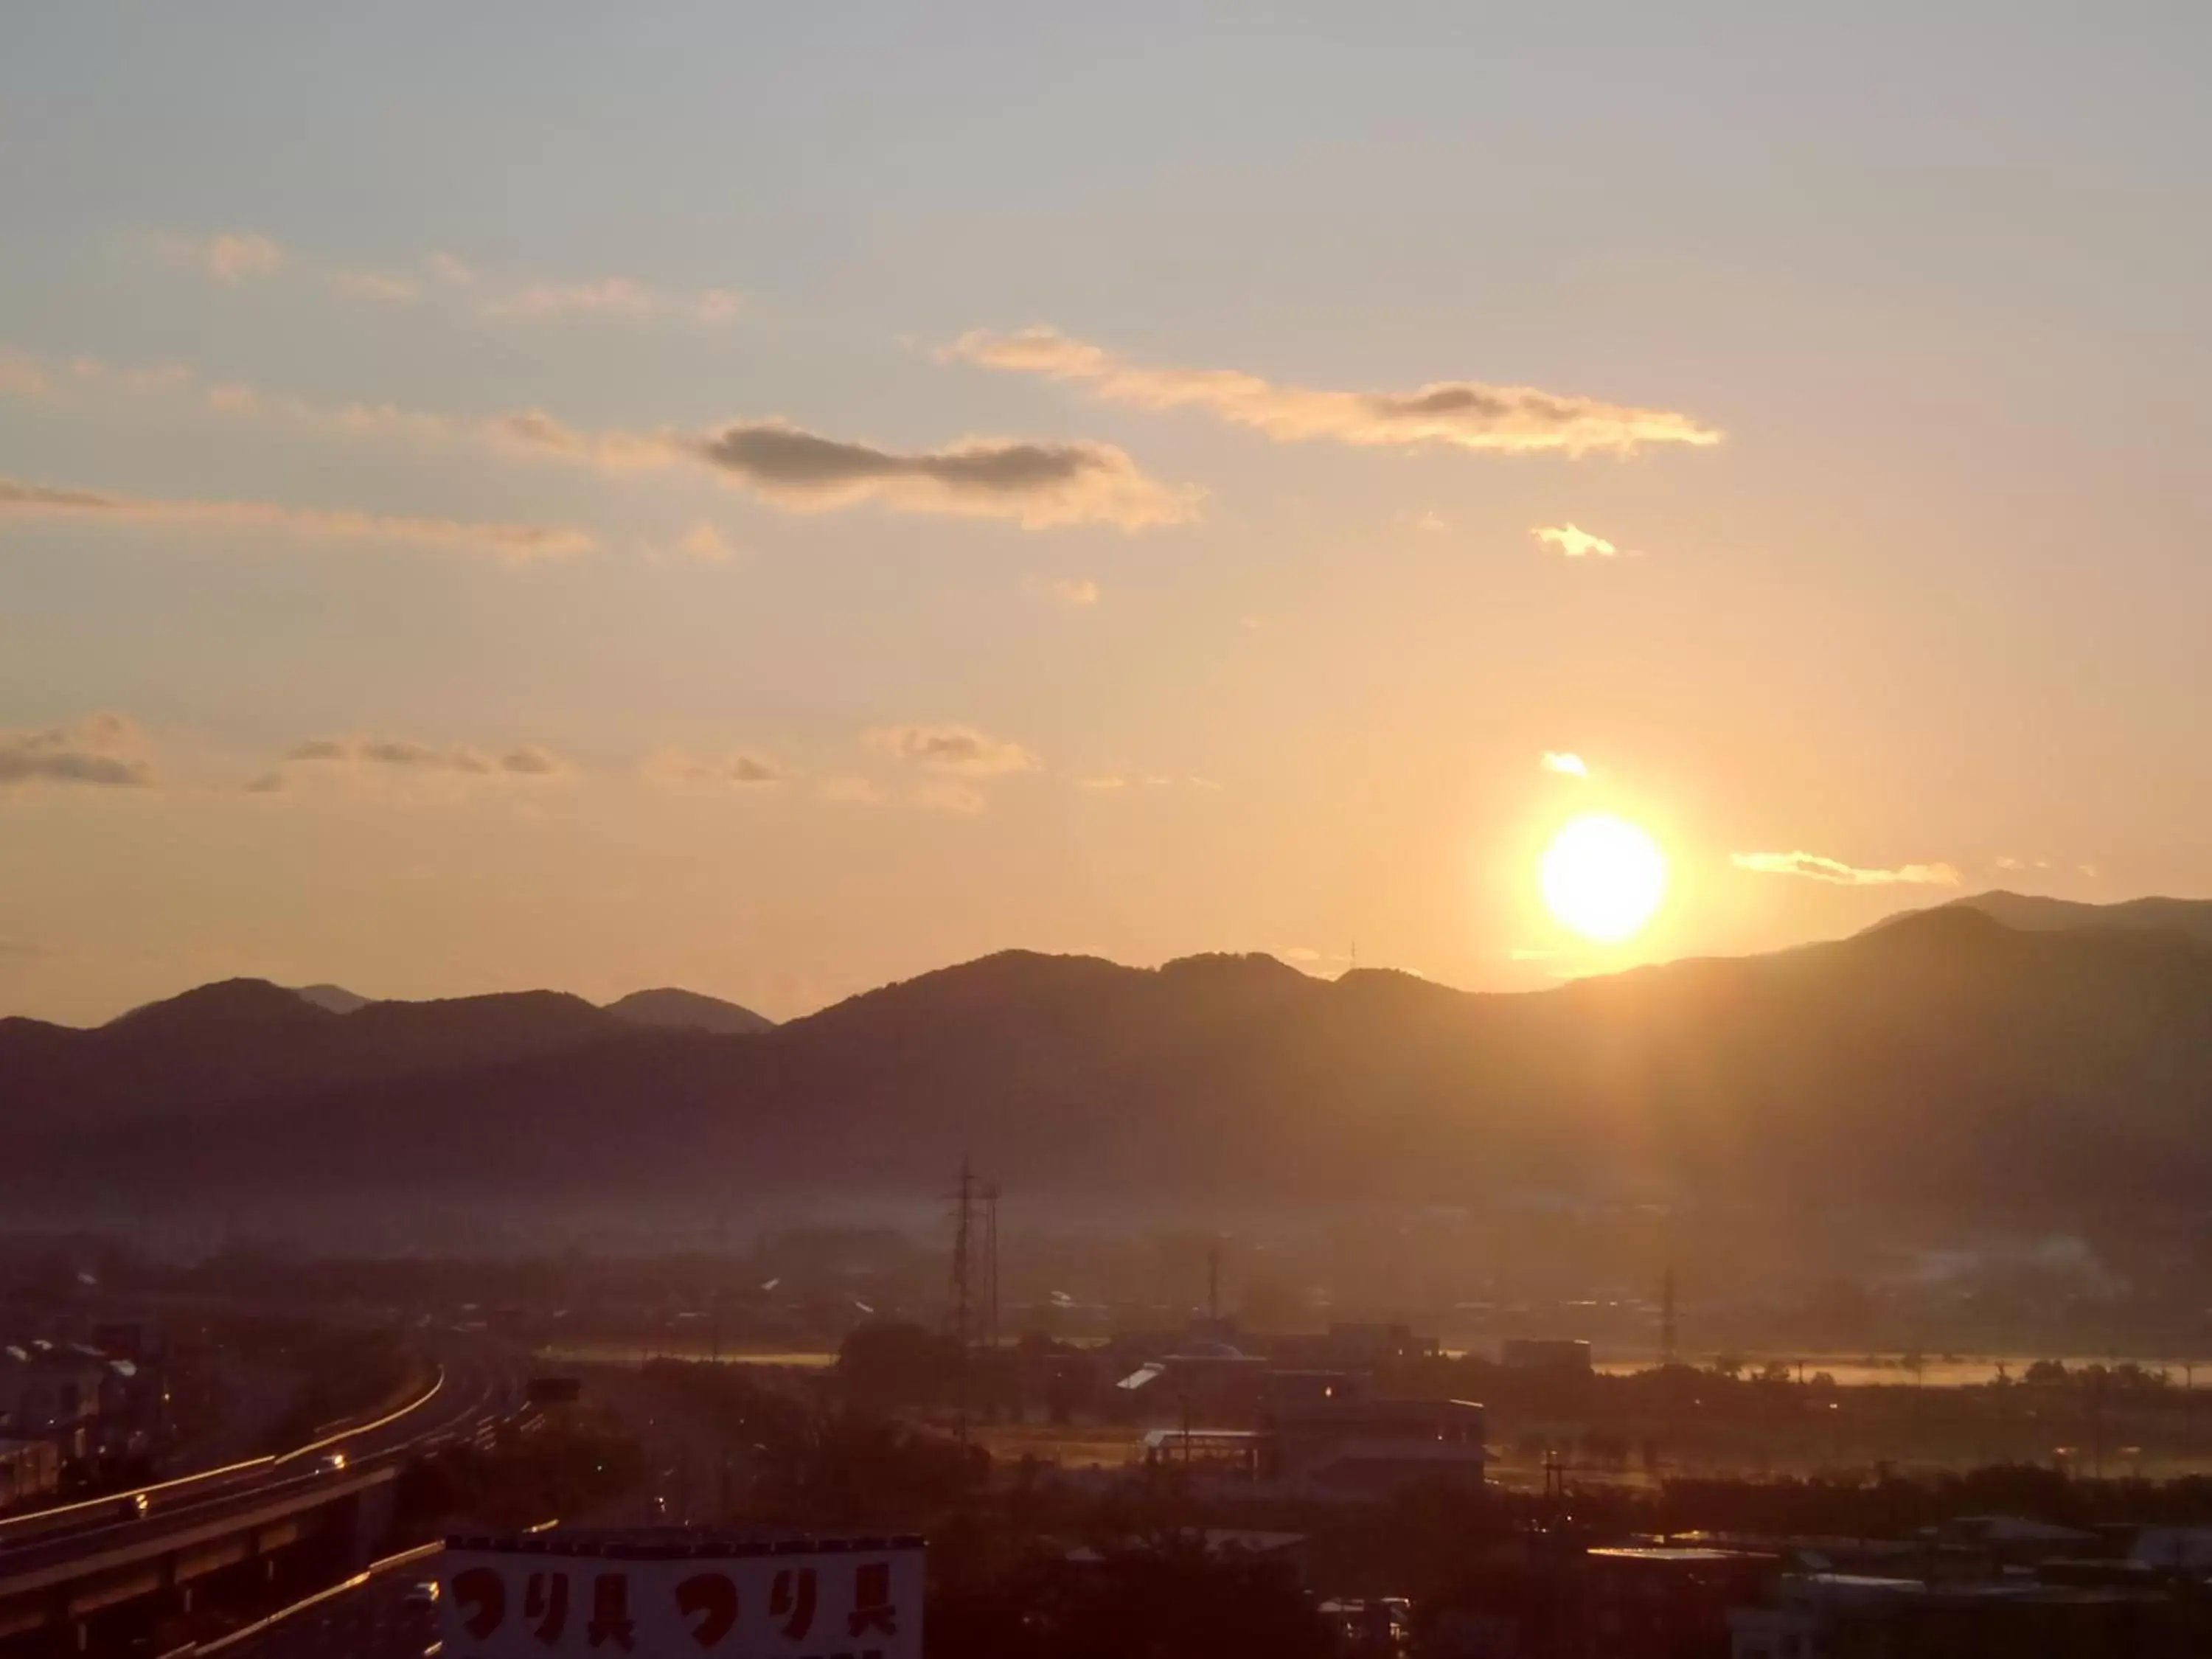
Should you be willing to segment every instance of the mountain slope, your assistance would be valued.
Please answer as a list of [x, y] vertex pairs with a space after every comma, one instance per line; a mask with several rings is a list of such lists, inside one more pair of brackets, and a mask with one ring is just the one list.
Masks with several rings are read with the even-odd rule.
[[1972, 908], [2019, 931], [2067, 931], [2086, 929], [2140, 931], [2168, 930], [2212, 942], [2212, 901], [2151, 896], [2108, 904], [2098, 904], [1998, 890], [1953, 901], [1948, 908]]
[[356, 1012], [371, 1000], [343, 987], [327, 982], [295, 988], [295, 994], [308, 1003], [334, 1013], [347, 1014]]

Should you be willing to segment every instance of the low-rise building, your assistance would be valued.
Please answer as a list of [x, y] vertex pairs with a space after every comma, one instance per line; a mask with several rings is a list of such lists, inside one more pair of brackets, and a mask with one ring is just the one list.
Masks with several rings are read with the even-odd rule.
[[1698, 1547], [1638, 1546], [1590, 1549], [1583, 1558], [1581, 1586], [1583, 1653], [1590, 1659], [1684, 1659], [1729, 1653], [1731, 1610], [1765, 1603], [1765, 1590], [1781, 1564], [1771, 1555]]
[[1970, 1584], [1927, 1584], [1917, 1581], [1832, 1575], [1794, 1575], [1778, 1580], [1760, 1604], [1734, 1608], [1729, 1615], [1731, 1659], [1960, 1659], [1961, 1656], [2002, 1656], [2004, 1659], [2109, 1659], [2109, 1656], [2176, 1656], [2203, 1651], [2186, 1626], [2185, 1608], [2172, 1595], [2140, 1589], [2055, 1584], [2014, 1577]]
[[1480, 1486], [1485, 1475], [1484, 1407], [1470, 1401], [1326, 1400], [1280, 1408], [1268, 1415], [1262, 1451], [1262, 1477], [1343, 1496], [1380, 1496], [1413, 1486], [1431, 1483]]
[[1592, 1345], [1586, 1340], [1572, 1339], [1516, 1337], [1504, 1339], [1500, 1345], [1500, 1362], [1508, 1369], [1586, 1375], [1593, 1370]]

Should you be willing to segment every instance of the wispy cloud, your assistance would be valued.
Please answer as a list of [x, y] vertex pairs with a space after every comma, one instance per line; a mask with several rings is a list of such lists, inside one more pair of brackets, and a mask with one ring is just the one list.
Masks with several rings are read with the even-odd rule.
[[195, 267], [214, 280], [235, 284], [252, 277], [270, 276], [286, 265], [287, 251], [273, 239], [257, 233], [222, 234], [202, 240], [173, 236], [161, 239], [161, 250], [171, 261]]
[[751, 788], [781, 786], [792, 781], [793, 774], [780, 763], [762, 754], [741, 751], [713, 760], [701, 760], [678, 750], [663, 750], [647, 758], [641, 769], [644, 775], [656, 781], [685, 784], [726, 784]]
[[1570, 521], [1561, 526], [1538, 527], [1531, 532], [1538, 541], [1571, 558], [1590, 556], [1607, 558], [1617, 556], [1620, 551], [1610, 540], [1583, 531]]
[[911, 805], [930, 811], [972, 815], [984, 811], [988, 806], [988, 798], [972, 787], [945, 779], [925, 781], [913, 790], [908, 799]]
[[1711, 445], [1722, 435], [1680, 412], [1631, 406], [1523, 386], [1440, 380], [1406, 393], [1334, 391], [1283, 386], [1236, 370], [1138, 366], [1050, 328], [1038, 327], [1004, 335], [974, 331], [944, 349], [940, 356], [989, 368], [1085, 385], [1106, 401], [1154, 410], [1194, 408], [1285, 442], [1328, 439], [1360, 446], [1444, 446], [1501, 453], [1631, 453], [1650, 444]]
[[690, 313], [702, 323], [720, 324], [735, 320], [744, 312], [741, 296], [730, 290], [712, 288], [693, 295], [689, 304]]
[[38, 398], [46, 396], [52, 388], [46, 374], [36, 361], [21, 354], [0, 349], [0, 395], [24, 398]]
[[743, 313], [740, 296], [722, 287], [686, 291], [660, 289], [623, 276], [573, 282], [514, 276], [494, 282], [452, 253], [436, 251], [392, 270], [343, 264], [293, 252], [263, 233], [231, 233], [203, 239], [167, 236], [157, 242], [165, 258], [230, 285], [285, 272], [344, 299], [406, 303], [425, 301], [435, 291], [468, 290], [472, 308], [487, 318], [543, 321], [565, 317], [669, 318], [712, 325], [727, 324]]
[[568, 283], [533, 283], [484, 301], [481, 307], [485, 316], [541, 321], [571, 316], [629, 318], [681, 317], [711, 325], [732, 322], [742, 313], [742, 301], [727, 289], [712, 289], [690, 294], [671, 294], [623, 277], [611, 277], [592, 282]]
[[284, 763], [369, 768], [389, 768], [484, 777], [499, 775], [545, 779], [573, 769], [558, 757], [543, 747], [528, 744], [493, 756], [462, 744], [437, 745], [408, 739], [353, 736], [305, 741], [292, 747], [282, 757]]
[[1085, 609], [1096, 606], [1100, 598], [1100, 588], [1096, 581], [1086, 579], [1033, 577], [1025, 580], [1024, 587], [1033, 597], [1064, 609]]
[[1585, 779], [1589, 775], [1587, 765], [1579, 756], [1572, 753], [1547, 751], [1543, 754], [1540, 763], [1543, 769], [1555, 773]]
[[863, 734], [863, 743], [877, 751], [940, 772], [969, 777], [997, 776], [1038, 770], [1042, 763], [1036, 754], [1021, 744], [991, 736], [970, 726], [906, 725], [871, 729]]
[[737, 556], [737, 550], [714, 524], [704, 520], [696, 521], [668, 546], [666, 551], [678, 559], [698, 564], [718, 564], [729, 562]]
[[1946, 863], [1910, 864], [1893, 868], [1861, 868], [1825, 857], [1800, 851], [1789, 853], [1736, 853], [1729, 855], [1734, 866], [1757, 872], [1796, 876], [1839, 885], [1871, 886], [1899, 884], [1957, 885], [1961, 878], [1956, 868]]
[[171, 525], [221, 530], [270, 532], [314, 539], [403, 544], [483, 555], [513, 562], [586, 553], [594, 546], [591, 537], [578, 530], [556, 526], [463, 521], [368, 514], [358, 511], [302, 508], [262, 501], [176, 500], [134, 496], [99, 490], [51, 486], [0, 477], [0, 516], [70, 517], [126, 524]]
[[641, 286], [625, 278], [615, 277], [588, 283], [567, 284], [532, 283], [514, 293], [487, 302], [483, 308], [488, 316], [544, 319], [576, 313], [623, 316], [650, 316], [658, 308], [653, 296]]
[[881, 787], [866, 777], [851, 774], [839, 774], [823, 778], [817, 783], [815, 793], [823, 800], [836, 804], [866, 805], [881, 805], [885, 798]]
[[113, 714], [99, 714], [67, 726], [40, 730], [0, 732], [0, 787], [31, 783], [71, 784], [112, 787], [147, 787], [155, 781], [153, 769], [143, 755], [147, 746], [143, 733], [129, 720]]
[[423, 298], [422, 284], [412, 278], [374, 270], [349, 270], [335, 273], [330, 280], [337, 291], [353, 297], [391, 303], [412, 303]]
[[871, 501], [892, 510], [1007, 518], [1031, 530], [1094, 521], [1133, 530], [1185, 521], [1195, 514], [1198, 492], [1166, 486], [1144, 475], [1125, 453], [1113, 446], [1080, 441], [1048, 442], [971, 439], [937, 451], [902, 452], [816, 434], [780, 421], [739, 422], [705, 434], [578, 433], [540, 411], [527, 411], [500, 423], [507, 441], [523, 448], [611, 471], [624, 472], [688, 463], [705, 466], [721, 478], [787, 510], [823, 512]]

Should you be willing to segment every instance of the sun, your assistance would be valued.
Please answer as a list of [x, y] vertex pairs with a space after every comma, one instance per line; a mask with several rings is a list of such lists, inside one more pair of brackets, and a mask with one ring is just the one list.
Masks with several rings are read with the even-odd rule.
[[1571, 819], [1556, 833], [1540, 860], [1538, 883], [1551, 915], [1565, 927], [1597, 943], [1618, 944], [1633, 936], [1647, 924], [1664, 899], [1668, 883], [1668, 861], [1656, 841], [1638, 825], [1609, 814], [1584, 814]]

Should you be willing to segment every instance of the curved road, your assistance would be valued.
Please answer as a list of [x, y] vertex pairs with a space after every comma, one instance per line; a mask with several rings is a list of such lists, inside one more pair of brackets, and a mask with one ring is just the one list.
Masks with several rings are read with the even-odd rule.
[[377, 1419], [331, 1433], [288, 1452], [0, 1521], [0, 1576], [72, 1557], [91, 1547], [129, 1541], [238, 1499], [330, 1478], [483, 1433], [520, 1406], [527, 1373], [522, 1358], [485, 1341], [455, 1337], [441, 1340], [435, 1352], [440, 1370], [433, 1387], [400, 1408]]

